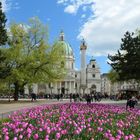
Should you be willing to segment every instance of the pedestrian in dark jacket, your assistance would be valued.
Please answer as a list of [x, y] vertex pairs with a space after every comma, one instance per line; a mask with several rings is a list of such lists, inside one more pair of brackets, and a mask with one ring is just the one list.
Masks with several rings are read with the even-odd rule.
[[130, 98], [132, 99], [127, 100], [126, 107], [126, 111], [129, 106], [131, 110], [132, 109], [133, 109], [137, 103], [137, 99], [134, 97]]

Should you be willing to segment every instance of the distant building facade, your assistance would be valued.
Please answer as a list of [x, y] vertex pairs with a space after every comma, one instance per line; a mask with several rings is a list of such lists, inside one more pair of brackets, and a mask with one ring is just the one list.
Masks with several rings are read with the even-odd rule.
[[111, 82], [108, 77], [108, 73], [105, 73], [101, 75], [101, 90], [102, 94], [108, 94], [109, 96], [112, 95], [117, 95], [126, 94], [124, 93], [128, 94], [130, 92], [135, 94], [135, 93], [139, 94], [140, 89], [140, 85], [134, 80], [126, 81], [111, 83]]
[[110, 95], [111, 93], [111, 83], [108, 77], [108, 73], [105, 73], [101, 75], [101, 92], [104, 96], [105, 94]]

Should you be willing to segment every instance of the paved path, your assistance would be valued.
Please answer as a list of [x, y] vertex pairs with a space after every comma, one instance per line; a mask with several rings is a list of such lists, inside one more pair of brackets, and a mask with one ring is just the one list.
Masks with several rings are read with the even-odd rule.
[[[63, 103], [67, 103], [69, 102], [68, 98], [67, 100], [56, 101], [58, 100], [52, 100], [40, 99], [36, 101], [32, 102], [31, 102], [29, 98], [29, 100], [25, 99], [27, 100], [22, 99], [20, 102], [4, 103], [0, 103], [0, 118], [2, 118], [8, 116], [9, 113], [10, 115], [13, 111], [20, 110], [26, 108], [30, 108], [36, 106], [46, 104], [54, 104]], [[116, 105], [125, 106], [126, 104], [126, 100], [117, 101], [107, 100], [103, 100], [100, 102], [93, 102], [96, 103], [112, 104]], [[138, 106], [135, 107], [140, 109], [140, 103], [139, 101]]]
[[[126, 106], [126, 104], [127, 100], [121, 100], [117, 101], [109, 100], [103, 100], [100, 102], [95, 102], [97, 103], [110, 104], [122, 106]], [[137, 106], [134, 107], [140, 109], [140, 101], [139, 101]]]
[[10, 114], [14, 111], [20, 110], [25, 108], [29, 108], [41, 105], [47, 104], [51, 104], [66, 103], [70, 101], [68, 100], [60, 100], [62, 101], [52, 100], [40, 99], [36, 101], [31, 102], [31, 100], [27, 100], [27, 99], [25, 100], [20, 100], [22, 101], [18, 100], [21, 102], [14, 102], [8, 103], [10, 102], [6, 103], [4, 102], [5, 103], [0, 103], [0, 118], [2, 118], [8, 115], [9, 114]]

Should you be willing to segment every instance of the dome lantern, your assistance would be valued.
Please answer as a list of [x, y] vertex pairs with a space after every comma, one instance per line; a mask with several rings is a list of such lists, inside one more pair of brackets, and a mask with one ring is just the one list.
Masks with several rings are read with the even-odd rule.
[[64, 41], [64, 34], [63, 30], [61, 30], [60, 35], [60, 41]]
[[59, 37], [59, 40], [55, 43], [55, 47], [59, 47], [63, 49], [60, 50], [63, 50], [64, 56], [71, 58], [75, 58], [74, 57], [73, 51], [70, 44], [64, 40], [64, 36], [65, 36], [63, 31], [61, 30]]

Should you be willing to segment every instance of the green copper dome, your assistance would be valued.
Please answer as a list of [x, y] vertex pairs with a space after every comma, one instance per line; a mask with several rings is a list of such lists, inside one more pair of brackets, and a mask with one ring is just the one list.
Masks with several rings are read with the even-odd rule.
[[73, 51], [69, 44], [67, 42], [63, 41], [58, 41], [56, 44], [57, 47], [61, 47], [64, 52], [63, 51], [64, 55], [69, 56], [73, 56]]
[[73, 51], [70, 45], [68, 45], [70, 44], [65, 41], [64, 40], [64, 34], [62, 30], [60, 34], [60, 39], [56, 42], [55, 46], [57, 47], [61, 47], [63, 51], [63, 54], [66, 56], [72, 56], [73, 58]]

